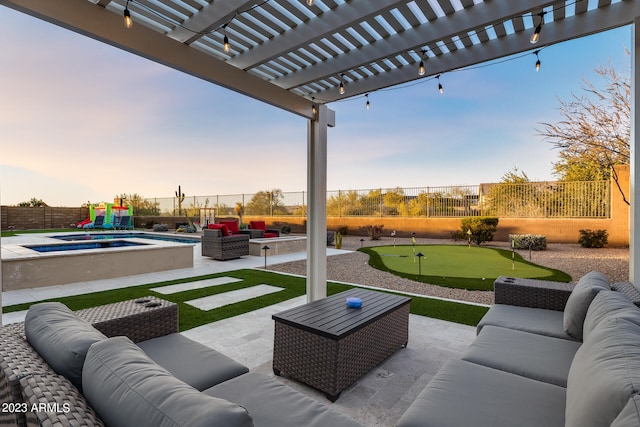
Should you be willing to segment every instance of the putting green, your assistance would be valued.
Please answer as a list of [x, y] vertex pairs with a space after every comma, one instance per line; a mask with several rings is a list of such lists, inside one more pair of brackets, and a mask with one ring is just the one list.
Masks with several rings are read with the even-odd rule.
[[[507, 250], [474, 246], [454, 245], [400, 245], [396, 246], [380, 246], [367, 248], [363, 251], [369, 253], [370, 257], [369, 263], [374, 267], [391, 272], [400, 276], [432, 284], [469, 289], [492, 290], [494, 280], [499, 276], [508, 276], [524, 278], [532, 278], [544, 280], [570, 281], [571, 277], [560, 271], [546, 268], [526, 261], [517, 253]], [[419, 253], [424, 255], [420, 261]]]

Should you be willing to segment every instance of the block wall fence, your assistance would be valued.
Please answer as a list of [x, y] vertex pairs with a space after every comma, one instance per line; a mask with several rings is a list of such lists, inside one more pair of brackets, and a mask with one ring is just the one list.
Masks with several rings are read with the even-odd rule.
[[[500, 218], [494, 241], [508, 241], [508, 234], [544, 234], [549, 243], [577, 243], [581, 229], [605, 229], [609, 234], [609, 246], [629, 246], [629, 208], [615, 182], [611, 182], [611, 217], [606, 219], [572, 218]], [[348, 227], [348, 234], [366, 236], [366, 231], [359, 229], [367, 225], [384, 225], [383, 238], [395, 230], [398, 237], [409, 237], [414, 233], [419, 237], [450, 239], [453, 231], [460, 230], [461, 218], [407, 217], [386, 216], [378, 217], [344, 216], [346, 217], [327, 217], [327, 229], [335, 231], [344, 226]], [[88, 208], [42, 207], [31, 208], [27, 207], [1, 206], [0, 211], [1, 230], [7, 230], [10, 225], [14, 230], [64, 228], [88, 217]], [[263, 220], [271, 227], [289, 226], [292, 233], [304, 233], [306, 229], [306, 218], [293, 216], [274, 216], [260, 217], [244, 215], [243, 223], [258, 219]], [[136, 227], [141, 227], [150, 221], [168, 224], [169, 228], [175, 228], [177, 224], [186, 222], [185, 217], [134, 217]], [[627, 200], [631, 199], [629, 192], [629, 166], [616, 166], [620, 185]]]

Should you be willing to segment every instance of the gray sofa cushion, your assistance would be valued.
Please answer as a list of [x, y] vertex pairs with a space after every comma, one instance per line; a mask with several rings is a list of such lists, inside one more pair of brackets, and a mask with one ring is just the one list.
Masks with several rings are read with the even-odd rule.
[[622, 410], [631, 396], [640, 390], [640, 326], [626, 319], [618, 317], [612, 317], [603, 321], [589, 334], [589, 338], [577, 352], [569, 372], [567, 390], [566, 427], [586, 427], [609, 426]]
[[498, 304], [494, 304], [485, 315], [478, 324], [476, 332], [480, 333], [483, 327], [487, 325], [498, 326], [542, 335], [571, 340], [575, 340], [565, 332], [563, 326], [563, 313], [559, 311], [508, 305]]
[[336, 412], [305, 395], [283, 384], [276, 379], [257, 373], [251, 372], [222, 383], [204, 391], [207, 395], [236, 402], [245, 407], [253, 417], [257, 426], [264, 427], [362, 427], [358, 423]]
[[83, 319], [78, 318], [70, 309], [63, 304], [56, 302], [34, 304], [30, 307], [25, 318], [25, 334], [28, 342], [49, 365], [59, 374], [69, 379], [78, 389], [82, 390], [82, 370], [88, 348], [95, 342], [106, 339], [104, 335]]
[[246, 410], [237, 404], [205, 395], [172, 376], [169, 372], [155, 363], [138, 347], [126, 337], [116, 337], [98, 342], [91, 346], [87, 355], [82, 377], [85, 397], [108, 427], [138, 427], [143, 426], [166, 427], [203, 427], [208, 426], [242, 427], [253, 426], [252, 420]]
[[584, 323], [583, 330], [583, 334], [584, 340], [587, 340], [590, 334], [602, 321], [614, 316], [617, 317], [623, 317], [640, 325], [640, 309], [628, 299], [629, 298], [620, 292], [608, 291], [601, 291], [596, 295], [587, 312]]
[[564, 427], [564, 412], [566, 396], [566, 390], [561, 387], [460, 360], [448, 360], [397, 422], [396, 427], [458, 427], [463, 426], [486, 427]]
[[610, 427], [636, 427], [640, 425], [640, 396], [636, 394], [629, 400], [621, 412], [611, 425]]
[[581, 341], [583, 338], [583, 326], [587, 311], [590, 305], [597, 293], [603, 290], [610, 290], [610, 283], [608, 277], [601, 273], [597, 272], [589, 272], [582, 277], [575, 286], [568, 299], [565, 307], [563, 321], [565, 332], [572, 337]]
[[471, 362], [545, 382], [563, 387], [567, 387], [567, 378], [571, 363], [577, 351], [581, 346], [580, 342], [546, 336], [510, 329], [492, 326], [484, 327], [478, 336], [463, 355], [461, 359]]
[[167, 370], [174, 376], [200, 391], [237, 376], [249, 372], [247, 367], [220, 353], [198, 342], [192, 340], [179, 333], [175, 333], [136, 343], [152, 360]]

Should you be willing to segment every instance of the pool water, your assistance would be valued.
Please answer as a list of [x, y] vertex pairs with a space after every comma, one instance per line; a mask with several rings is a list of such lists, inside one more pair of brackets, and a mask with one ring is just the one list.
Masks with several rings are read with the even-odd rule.
[[141, 238], [145, 239], [167, 241], [183, 243], [191, 243], [191, 244], [200, 242], [199, 237], [184, 237], [172, 235], [163, 235], [141, 232], [143, 233], [78, 233], [67, 235], [57, 236], [53, 236], [54, 238], [66, 241], [83, 241], [104, 240], [130, 238]]
[[92, 241], [69, 244], [48, 244], [24, 245], [24, 247], [38, 252], [53, 252], [70, 251], [92, 249], [115, 248], [119, 247], [142, 246], [146, 246], [147, 244], [138, 242], [134, 242], [122, 240], [108, 240], [104, 241]]

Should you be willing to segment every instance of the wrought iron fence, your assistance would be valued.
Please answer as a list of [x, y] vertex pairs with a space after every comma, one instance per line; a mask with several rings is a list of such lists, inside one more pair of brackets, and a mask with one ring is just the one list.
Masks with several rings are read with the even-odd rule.
[[[327, 196], [327, 216], [457, 217], [478, 216], [537, 218], [609, 218], [611, 209], [610, 181], [586, 181], [582, 182], [534, 182], [515, 184], [498, 183], [469, 186], [421, 187], [328, 191]], [[194, 196], [179, 200], [175, 197], [146, 199], [147, 204], [156, 206], [156, 210], [162, 215], [187, 215], [192, 217], [237, 215], [290, 216], [306, 216], [307, 192], [283, 192], [275, 190], [249, 194]]]

